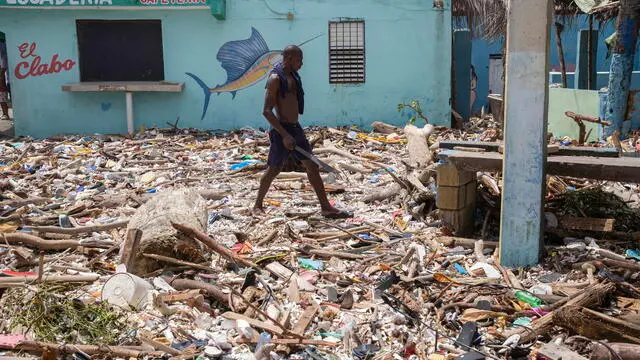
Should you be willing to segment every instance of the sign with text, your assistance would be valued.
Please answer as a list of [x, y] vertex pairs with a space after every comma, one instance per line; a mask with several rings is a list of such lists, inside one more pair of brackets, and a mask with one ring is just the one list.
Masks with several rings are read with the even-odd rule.
[[21, 80], [30, 77], [37, 77], [50, 74], [55, 74], [64, 71], [71, 71], [77, 62], [70, 59], [60, 60], [58, 54], [54, 54], [48, 62], [44, 61], [37, 53], [37, 46], [35, 42], [30, 43], [24, 43], [18, 46], [19, 55], [22, 61], [17, 64], [14, 70], [14, 77]]
[[14, 7], [18, 8], [45, 7], [57, 7], [61, 8], [70, 7], [182, 7], [209, 6], [211, 2], [215, 2], [218, 0], [0, 0], [0, 7]]

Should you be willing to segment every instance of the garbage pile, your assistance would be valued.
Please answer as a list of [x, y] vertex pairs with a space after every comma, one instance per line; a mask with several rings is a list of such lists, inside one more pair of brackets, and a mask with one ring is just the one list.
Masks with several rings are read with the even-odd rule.
[[[132, 136], [66, 136], [41, 140], [23, 139], [0, 142], [0, 349], [0, 356], [84, 359], [92, 358], [251, 359], [637, 359], [640, 352], [640, 255], [638, 239], [638, 187], [633, 184], [597, 183], [580, 179], [549, 177], [547, 204], [548, 243], [538, 267], [507, 269], [498, 262], [499, 173], [479, 173], [477, 238], [457, 238], [438, 217], [434, 156], [438, 140], [498, 141], [503, 134], [491, 117], [475, 120], [463, 131], [428, 126], [397, 128], [379, 122], [372, 133], [353, 128], [311, 128], [307, 131], [317, 157], [340, 171], [322, 175], [333, 205], [354, 214], [353, 218], [336, 220], [322, 218], [305, 173], [294, 164], [278, 176], [266, 198], [266, 215], [254, 216], [251, 211], [269, 148], [265, 131], [247, 128], [229, 132], [206, 132], [190, 129], [150, 129]], [[616, 218], [605, 232], [567, 232], [554, 222], [566, 215], [587, 218]]]

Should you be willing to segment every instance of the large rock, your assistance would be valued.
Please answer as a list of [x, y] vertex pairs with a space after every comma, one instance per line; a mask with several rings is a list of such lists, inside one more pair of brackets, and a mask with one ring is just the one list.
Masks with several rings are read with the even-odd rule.
[[[181, 189], [170, 192], [159, 194], [138, 208], [128, 224], [127, 232], [132, 229], [137, 229], [143, 232], [138, 246], [133, 252], [133, 259], [130, 263], [131, 267], [128, 272], [138, 275], [143, 275], [161, 268], [163, 264], [155, 260], [144, 257], [143, 253], [167, 256], [191, 262], [199, 262], [204, 260], [204, 253], [202, 245], [196, 240], [182, 236], [171, 226], [171, 222], [183, 224], [206, 233], [208, 215], [204, 198], [195, 189]], [[132, 239], [127, 239], [119, 252], [122, 260], [124, 253], [128, 247], [127, 243]]]

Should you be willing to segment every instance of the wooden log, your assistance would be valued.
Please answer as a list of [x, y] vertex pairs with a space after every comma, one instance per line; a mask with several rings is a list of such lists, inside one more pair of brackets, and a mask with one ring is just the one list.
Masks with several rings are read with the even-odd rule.
[[566, 328], [590, 339], [597, 340], [607, 340], [617, 342], [632, 342], [640, 345], [640, 326], [599, 313], [595, 311], [577, 306], [566, 306], [554, 312], [553, 316], [553, 320], [556, 325]]
[[220, 255], [243, 266], [261, 270], [261, 268], [256, 264], [237, 255], [225, 247], [222, 246], [213, 239], [202, 232], [185, 225], [176, 223], [170, 224], [177, 230], [192, 238], [196, 239], [206, 245], [206, 246]]
[[173, 280], [166, 278], [167, 282], [174, 288], [178, 290], [182, 290], [199, 289], [204, 291], [209, 296], [216, 299], [219, 302], [225, 306], [229, 306], [228, 299], [229, 301], [229, 295], [225, 293], [217, 286], [200, 281], [195, 280], [181, 279], [173, 279]]
[[399, 194], [401, 189], [401, 185], [395, 183], [389, 186], [388, 186], [381, 190], [376, 191], [372, 191], [369, 195], [366, 195], [363, 199], [364, 203], [369, 203], [373, 202], [386, 200]]
[[223, 317], [230, 320], [244, 320], [250, 325], [267, 331], [273, 334], [278, 335], [284, 335], [284, 330], [275, 325], [270, 323], [251, 318], [244, 315], [232, 312], [227, 312], [221, 315]]
[[141, 347], [134, 347], [112, 346], [102, 345], [98, 346], [90, 345], [81, 345], [69, 344], [61, 345], [52, 343], [48, 343], [36, 341], [23, 341], [15, 346], [15, 349], [29, 351], [41, 351], [50, 350], [60, 354], [72, 354], [81, 351], [89, 355], [109, 355], [115, 357], [133, 358], [152, 357], [162, 357], [165, 352], [150, 352], [145, 350]]
[[600, 305], [608, 295], [616, 289], [615, 285], [610, 283], [597, 284], [586, 289], [579, 294], [574, 296], [563, 305], [557, 309], [542, 317], [533, 323], [530, 329], [524, 329], [518, 328], [501, 334], [505, 339], [516, 334], [522, 335], [520, 343], [527, 343], [536, 339], [538, 335], [546, 334], [554, 325], [554, 313], [564, 308], [572, 306], [587, 307]]
[[609, 266], [610, 267], [619, 267], [636, 271], [640, 271], [640, 264], [635, 262], [624, 260], [625, 261], [604, 258], [606, 259], [601, 259], [601, 262], [605, 265]]
[[149, 258], [163, 262], [179, 265], [181, 265], [205, 271], [211, 273], [219, 271], [208, 266], [189, 262], [180, 260], [165, 256], [154, 254], [149, 254], [143, 253], [143, 256]]
[[[461, 246], [465, 248], [471, 249], [475, 249], [475, 245], [478, 240], [466, 238], [449, 236], [441, 236], [434, 239], [443, 245], [451, 247]], [[489, 241], [483, 241], [483, 247], [486, 248], [496, 249], [499, 245], [499, 242]]]
[[74, 249], [81, 245], [78, 240], [46, 240], [31, 234], [19, 232], [2, 234], [2, 240], [12, 245], [24, 245], [30, 247], [34, 247], [43, 250], [55, 250]]
[[384, 123], [384, 122], [377, 121], [373, 123], [372, 122], [371, 126], [374, 131], [378, 133], [385, 134], [390, 134], [395, 133], [399, 135], [403, 135], [404, 131], [403, 129], [389, 124]]
[[[609, 343], [608, 345], [616, 354], [620, 356], [621, 360], [640, 360], [640, 345], [624, 343]], [[615, 359], [611, 352], [605, 345], [600, 344], [596, 344], [590, 356], [589, 360], [606, 360]]]
[[[197, 231], [204, 231], [207, 226], [207, 218], [206, 201], [193, 189], [181, 189], [157, 195], [137, 209], [135, 214], [131, 218], [127, 231], [134, 229], [142, 231], [142, 235], [140, 239], [138, 248], [133, 254], [132, 266], [127, 271], [137, 275], [146, 274], [160, 269], [162, 265], [153, 259], [142, 256], [143, 253], [155, 254], [193, 262], [201, 262], [205, 260], [203, 248], [199, 241], [183, 235], [173, 227], [171, 223], [181, 223]], [[126, 249], [131, 247], [132, 238], [128, 238], [122, 248], [120, 253], [121, 259]]]
[[[87, 282], [91, 283], [98, 280], [101, 277], [98, 275], [45, 275], [38, 281], [42, 283], [63, 282], [69, 283], [82, 282]], [[27, 276], [3, 277], [0, 278], [0, 287], [3, 287], [3, 285], [6, 285], [28, 283], [33, 282], [38, 280], [38, 275], [29, 275]]]
[[408, 140], [407, 147], [409, 155], [409, 163], [415, 167], [423, 167], [428, 165], [433, 162], [433, 155], [429, 148], [427, 140], [429, 136], [434, 130], [433, 125], [427, 124], [422, 129], [410, 124], [404, 127], [404, 132]]
[[79, 227], [71, 228], [63, 228], [55, 226], [39, 226], [27, 227], [26, 229], [37, 232], [42, 233], [51, 233], [62, 234], [75, 235], [96, 232], [105, 231], [118, 228], [126, 227], [130, 220], [120, 220], [112, 223], [101, 225], [96, 225]]

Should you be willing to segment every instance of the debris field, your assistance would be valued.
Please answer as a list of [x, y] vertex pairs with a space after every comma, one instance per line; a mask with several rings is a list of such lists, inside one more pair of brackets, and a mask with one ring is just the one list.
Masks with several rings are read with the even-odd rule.
[[[37, 140], [26, 138], [0, 141], [0, 359], [34, 358], [51, 359], [431, 359], [640, 359], [640, 189], [637, 185], [558, 176], [547, 176], [545, 243], [539, 266], [506, 269], [498, 260], [501, 180], [500, 172], [478, 172], [474, 236], [457, 237], [436, 209], [439, 141], [450, 140], [500, 142], [502, 137], [500, 125], [490, 117], [473, 119], [463, 131], [430, 126], [399, 128], [376, 122], [371, 133], [354, 128], [307, 128], [315, 155], [339, 172], [321, 174], [333, 205], [354, 214], [351, 219], [324, 219], [304, 170], [293, 162], [278, 176], [266, 197], [264, 217], [251, 214], [269, 146], [266, 132], [259, 129], [207, 132], [190, 129], [147, 129], [130, 138], [116, 135], [66, 136]], [[576, 140], [551, 138], [551, 144], [578, 145]], [[622, 151], [634, 152], [636, 138], [622, 143]], [[614, 147], [613, 142], [587, 143], [591, 147]]]

